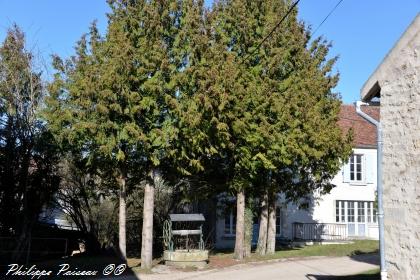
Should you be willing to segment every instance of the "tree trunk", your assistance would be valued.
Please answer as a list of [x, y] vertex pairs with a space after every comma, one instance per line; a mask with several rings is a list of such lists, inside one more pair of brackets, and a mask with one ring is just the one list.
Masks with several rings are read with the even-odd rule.
[[[141, 260], [141, 268], [146, 269], [152, 269], [153, 247], [153, 223], [154, 201], [154, 186], [148, 181], [145, 186], [144, 194], [143, 217], [142, 237]], [[154, 175], [151, 176], [154, 178]]]
[[126, 179], [124, 175], [120, 175], [119, 180], [120, 189], [119, 196], [119, 252], [121, 256], [121, 258], [125, 261], [127, 256], [126, 255]]
[[244, 236], [245, 244], [244, 256], [245, 258], [251, 256], [251, 252], [253, 233], [253, 214], [251, 209], [247, 207], [245, 210], [245, 238]]
[[[28, 247], [30, 242], [30, 232], [29, 227], [30, 229], [29, 223], [25, 217], [23, 224], [23, 226], [18, 239], [17, 237], [17, 244], [12, 254], [12, 260], [16, 262], [21, 261], [23, 261], [23, 255], [26, 250], [26, 255], [30, 254], [30, 247]], [[29, 262], [26, 258], [25, 263]]]
[[261, 198], [261, 209], [259, 227], [259, 234], [256, 253], [260, 255], [265, 255], [266, 253], [267, 242], [268, 212], [268, 196], [266, 191], [264, 191], [264, 193], [262, 197]]
[[22, 159], [22, 166], [20, 172], [18, 181], [19, 187], [23, 187], [23, 215], [21, 231], [17, 240], [17, 244], [12, 254], [12, 258], [14, 261], [18, 261], [22, 258], [25, 248], [27, 255], [31, 252], [29, 246], [32, 227], [37, 217], [31, 217], [33, 214], [28, 204], [29, 204], [29, 190], [30, 186], [28, 186], [29, 169], [30, 159], [30, 154], [31, 148], [27, 141], [23, 139], [22, 143], [22, 147], [25, 152]]
[[236, 224], [236, 234], [235, 243], [234, 258], [237, 259], [243, 259], [245, 250], [244, 246], [245, 228], [244, 217], [245, 219], [245, 195], [244, 190], [242, 190], [237, 192], [237, 203]]
[[269, 215], [268, 223], [267, 240], [267, 245], [266, 252], [267, 254], [271, 254], [275, 253], [276, 232], [276, 201], [274, 197], [269, 200], [269, 205], [268, 209]]

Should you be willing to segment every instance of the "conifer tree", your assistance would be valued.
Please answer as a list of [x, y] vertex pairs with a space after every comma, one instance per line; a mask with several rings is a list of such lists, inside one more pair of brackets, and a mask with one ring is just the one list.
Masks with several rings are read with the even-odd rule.
[[[125, 203], [127, 179], [131, 177], [143, 177], [146, 182], [144, 192], [142, 242], [141, 255], [143, 268], [150, 269], [152, 263], [154, 188], [154, 181], [159, 181], [164, 172], [162, 165], [168, 162], [179, 163], [179, 169], [187, 173], [198, 168], [193, 157], [188, 158], [183, 156], [181, 150], [190, 143], [177, 140], [177, 132], [182, 125], [177, 117], [182, 103], [189, 96], [188, 77], [185, 73], [194, 58], [191, 36], [201, 36], [201, 30], [195, 28], [203, 18], [203, 1], [139, 1], [109, 0], [111, 11], [106, 35], [101, 38], [95, 25], [91, 27], [89, 34], [82, 37], [77, 46], [75, 56], [65, 62], [55, 57], [55, 67], [57, 71], [54, 82], [50, 86], [49, 105], [46, 114], [57, 137], [64, 147], [82, 152], [91, 162], [100, 163], [114, 173], [114, 177], [120, 186], [119, 247], [122, 255], [125, 259]], [[172, 160], [178, 156], [179, 160]]]
[[53, 195], [57, 189], [59, 183], [56, 166], [58, 155], [50, 134], [39, 114], [43, 101], [45, 90], [40, 64], [35, 53], [26, 48], [25, 35], [17, 25], [13, 25], [7, 32], [5, 39], [0, 45], [0, 235], [17, 237], [16, 243], [12, 241], [13, 253], [9, 254], [14, 261], [21, 261], [30, 243], [32, 230], [43, 208], [50, 203]]
[[329, 44], [318, 39], [309, 44], [309, 29], [297, 19], [297, 10], [293, 11], [279, 29], [275, 31], [269, 39], [257, 49], [261, 41], [279, 21], [279, 15], [284, 15], [289, 8], [288, 2], [283, 0], [261, 1], [245, 1], [234, 0], [217, 2], [210, 17], [211, 30], [206, 58], [201, 74], [202, 79], [198, 83], [187, 112], [200, 123], [193, 134], [208, 136], [198, 140], [200, 146], [218, 155], [215, 159], [222, 159], [228, 186], [237, 192], [237, 215], [235, 257], [241, 259], [244, 255], [244, 215], [245, 190], [258, 187], [268, 192], [262, 196], [263, 209], [261, 219], [260, 239], [267, 238], [259, 241], [262, 254], [275, 252], [275, 211], [278, 192], [283, 192], [289, 199], [296, 200], [311, 194], [314, 190], [328, 191], [331, 187], [329, 181], [337, 171], [350, 150], [348, 139], [343, 138], [336, 123], [340, 104], [339, 96], [331, 92], [338, 80], [338, 76], [330, 73], [336, 59], [327, 59]]

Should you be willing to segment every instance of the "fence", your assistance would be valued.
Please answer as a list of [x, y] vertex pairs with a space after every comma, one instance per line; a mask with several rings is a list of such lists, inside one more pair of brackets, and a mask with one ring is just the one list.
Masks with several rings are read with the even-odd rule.
[[347, 240], [348, 236], [347, 224], [333, 223], [293, 223], [293, 240], [318, 241], [328, 240], [332, 241]]

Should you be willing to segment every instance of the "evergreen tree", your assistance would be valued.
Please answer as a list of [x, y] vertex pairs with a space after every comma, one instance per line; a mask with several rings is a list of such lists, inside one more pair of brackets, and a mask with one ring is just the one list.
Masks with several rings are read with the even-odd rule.
[[[126, 178], [141, 177], [146, 181], [144, 192], [142, 243], [142, 268], [151, 268], [152, 258], [154, 191], [154, 182], [161, 180], [166, 162], [181, 154], [177, 152], [183, 144], [177, 141], [176, 117], [179, 104], [187, 94], [180, 86], [185, 78], [185, 72], [191, 57], [190, 31], [194, 30], [194, 20], [201, 20], [197, 12], [202, 12], [203, 1], [139, 1], [109, 0], [111, 11], [106, 36], [101, 38], [95, 25], [91, 27], [89, 34], [82, 37], [76, 48], [76, 55], [65, 62], [56, 56], [54, 64], [57, 71], [54, 82], [50, 86], [49, 106], [46, 112], [52, 128], [63, 147], [83, 154], [91, 164], [100, 164], [114, 173], [114, 177], [120, 187], [119, 230], [119, 246], [122, 256], [126, 257], [125, 238]], [[183, 158], [187, 166], [194, 164], [194, 160]]]
[[25, 45], [25, 37], [20, 28], [15, 25], [7, 31], [6, 38], [0, 46], [0, 235], [14, 237], [17, 241], [11, 257], [16, 261], [22, 261], [23, 253], [28, 248], [32, 230], [43, 208], [49, 204], [59, 183], [56, 166], [58, 156], [56, 148], [49, 133], [39, 115], [45, 91], [40, 68], [34, 53], [28, 51]]
[[331, 92], [338, 80], [338, 76], [330, 73], [336, 59], [326, 59], [330, 45], [318, 39], [309, 44], [309, 29], [296, 19], [297, 10], [293, 11], [279, 29], [257, 50], [259, 44], [278, 22], [280, 15], [284, 15], [289, 8], [288, 2], [283, 0], [263, 1], [245, 1], [234, 0], [217, 2], [211, 16], [210, 42], [201, 68], [195, 67], [201, 79], [197, 81], [196, 88], [188, 106], [187, 115], [192, 116], [198, 125], [194, 126], [191, 135], [206, 135], [197, 140], [201, 149], [209, 151], [208, 155], [223, 164], [227, 183], [237, 194], [237, 214], [235, 258], [244, 257], [244, 231], [245, 191], [257, 188], [264, 189], [262, 199], [263, 207], [259, 242], [262, 254], [274, 252], [275, 244], [275, 205], [278, 191], [285, 193], [288, 199], [296, 200], [306, 196], [318, 189], [325, 192], [333, 186], [328, 183], [350, 151], [348, 139], [342, 138], [341, 132], [336, 123], [340, 104], [339, 96]]

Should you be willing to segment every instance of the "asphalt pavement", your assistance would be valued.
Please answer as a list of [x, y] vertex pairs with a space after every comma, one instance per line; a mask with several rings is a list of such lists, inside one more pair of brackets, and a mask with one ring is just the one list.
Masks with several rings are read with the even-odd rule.
[[351, 275], [377, 268], [379, 263], [379, 256], [375, 254], [369, 254], [367, 255], [358, 255], [350, 257], [314, 257], [295, 259], [279, 260], [261, 263], [250, 263], [237, 265], [221, 269], [206, 270], [189, 272], [177, 271], [166, 269], [157, 270], [157, 272], [150, 274], [138, 274], [131, 279], [124, 278], [130, 280], [140, 279], [141, 280], [185, 280], [189, 279], [200, 280], [231, 280], [235, 279], [246, 280], [299, 280], [304, 279], [315, 280], [334, 279], [334, 276]]

